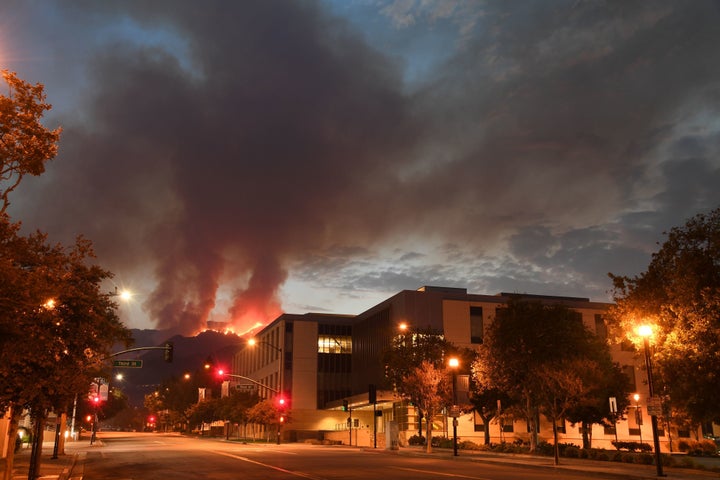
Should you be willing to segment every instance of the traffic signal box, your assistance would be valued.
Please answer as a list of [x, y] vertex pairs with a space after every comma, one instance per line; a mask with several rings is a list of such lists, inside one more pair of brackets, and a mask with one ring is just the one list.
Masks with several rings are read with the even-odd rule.
[[165, 362], [172, 363], [173, 359], [174, 344], [171, 342], [166, 342], [164, 346], [165, 350], [164, 351], [164, 358]]
[[287, 422], [288, 418], [289, 400], [283, 395], [279, 395], [276, 399], [276, 406], [278, 410], [279, 419], [279, 423], [283, 424]]

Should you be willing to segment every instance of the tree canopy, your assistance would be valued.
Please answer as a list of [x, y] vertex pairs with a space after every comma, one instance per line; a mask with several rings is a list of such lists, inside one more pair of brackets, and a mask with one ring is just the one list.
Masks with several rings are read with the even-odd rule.
[[9, 195], [19, 184], [26, 174], [38, 176], [44, 172], [46, 162], [55, 157], [57, 153], [57, 144], [61, 129], [48, 130], [39, 122], [51, 105], [45, 102], [44, 88], [42, 84], [32, 85], [18, 78], [15, 73], [3, 69], [2, 76], [9, 89], [9, 95], [0, 95], [0, 213], [5, 213], [9, 204]]
[[635, 277], [611, 275], [614, 287], [613, 295], [616, 305], [611, 312], [613, 331], [618, 338], [629, 338], [639, 344], [636, 332], [640, 324], [651, 323], [654, 328], [652, 342], [656, 391], [668, 397], [674, 408], [685, 410], [695, 424], [712, 420], [720, 421], [720, 405], [717, 401], [720, 396], [720, 328], [720, 208], [705, 214], [699, 214], [687, 221], [684, 226], [672, 228], [667, 234], [667, 239], [653, 255], [646, 271]]
[[0, 351], [0, 408], [18, 406], [30, 409], [35, 416], [47, 410], [64, 411], [70, 399], [79, 393], [87, 392], [92, 379], [101, 368], [113, 345], [119, 341], [130, 342], [129, 330], [121, 324], [115, 312], [116, 306], [110, 295], [101, 292], [101, 283], [112, 276], [109, 272], [88, 262], [92, 255], [91, 243], [80, 237], [72, 248], [48, 244], [45, 234], [37, 233], [26, 237], [18, 236], [18, 225], [12, 224], [4, 217], [0, 222], [0, 324], [4, 334]]
[[512, 298], [505, 308], [498, 310], [496, 317], [488, 329], [485, 342], [474, 368], [478, 383], [486, 389], [495, 389], [508, 395], [509, 400], [521, 408], [530, 428], [531, 436], [531, 451], [537, 444], [537, 425], [538, 413], [542, 412], [551, 419], [560, 419], [584, 403], [606, 401], [608, 398], [598, 399], [598, 395], [606, 393], [609, 384], [622, 389], [617, 392], [618, 397], [625, 397], [628, 389], [613, 383], [620, 372], [619, 367], [612, 363], [608, 348], [595, 334], [586, 328], [579, 313], [562, 304], [547, 304]]

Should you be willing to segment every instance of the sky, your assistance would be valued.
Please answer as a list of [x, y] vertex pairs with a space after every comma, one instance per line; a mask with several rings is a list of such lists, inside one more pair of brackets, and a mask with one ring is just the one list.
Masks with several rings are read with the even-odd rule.
[[131, 328], [158, 328], [189, 335], [203, 329], [209, 321], [227, 321], [240, 334], [275, 319], [281, 312], [358, 314], [402, 290], [428, 285], [462, 287], [479, 294], [506, 292], [587, 297], [595, 301], [612, 301], [610, 274], [634, 276], [644, 271], [667, 230], [720, 205], [720, 2], [561, 0], [319, 0], [202, 0], [3, 0], [0, 4], [0, 66], [33, 83], [43, 83], [51, 109], [44, 125], [63, 128], [58, 154], [42, 176], [27, 178], [10, 198], [10, 214], [26, 231], [45, 230], [53, 241], [70, 242], [81, 233], [94, 243], [98, 263], [115, 274], [113, 285], [134, 291], [130, 303], [120, 305], [120, 317]]

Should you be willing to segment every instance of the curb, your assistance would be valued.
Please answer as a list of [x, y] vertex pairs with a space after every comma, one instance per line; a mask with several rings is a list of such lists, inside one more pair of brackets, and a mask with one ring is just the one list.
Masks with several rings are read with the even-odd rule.
[[71, 461], [67, 467], [63, 469], [59, 476], [58, 475], [58, 480], [68, 480], [72, 474], [78, 459], [79, 455], [78, 453], [74, 453]]

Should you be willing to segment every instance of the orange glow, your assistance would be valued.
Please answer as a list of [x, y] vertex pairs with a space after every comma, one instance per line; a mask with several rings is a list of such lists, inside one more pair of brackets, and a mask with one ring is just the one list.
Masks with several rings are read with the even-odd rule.
[[454, 357], [450, 357], [448, 361], [448, 365], [452, 368], [458, 368], [459, 366], [459, 362], [458, 358]]
[[399, 330], [404, 331], [406, 331], [408, 327], [407, 323], [403, 322], [398, 325]]
[[56, 303], [55, 299], [51, 299], [53, 298], [49, 299], [43, 304], [43, 307], [46, 307], [44, 308], [51, 310], [55, 308]]
[[653, 329], [652, 326], [648, 325], [642, 325], [638, 327], [637, 332], [641, 337], [652, 337], [653, 333]]

